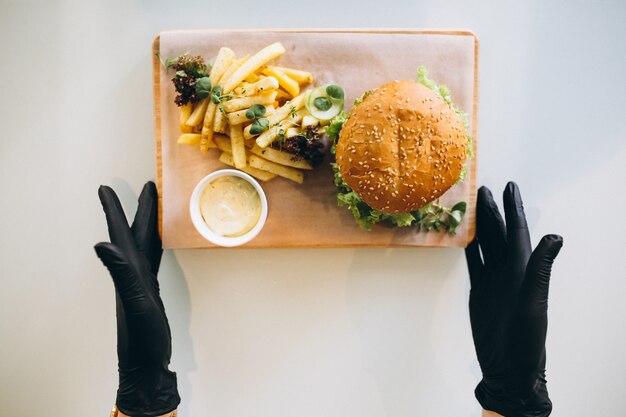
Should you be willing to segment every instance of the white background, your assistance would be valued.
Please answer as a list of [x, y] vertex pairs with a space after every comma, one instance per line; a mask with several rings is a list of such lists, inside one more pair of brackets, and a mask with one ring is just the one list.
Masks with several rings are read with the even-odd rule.
[[[566, 243], [555, 264], [551, 289], [547, 371], [555, 416], [623, 415], [626, 410], [626, 302], [626, 240], [624, 182], [626, 173], [626, 5], [620, 1], [528, 1], [346, 2], [319, 0], [314, 2], [160, 1], [0, 1], [0, 416], [107, 416], [117, 385], [113, 285], [91, 247], [108, 236], [97, 196], [98, 184], [113, 185], [129, 213], [135, 211], [137, 194], [146, 180], [155, 178], [150, 44], [159, 30], [183, 28], [302, 27], [457, 27], [473, 29], [480, 38], [479, 181], [499, 195], [507, 180], [515, 179], [522, 189], [534, 242], [546, 233], [562, 233]], [[467, 311], [468, 281], [462, 250], [343, 250], [166, 251], [160, 274], [163, 297], [173, 332], [173, 367], [178, 373], [183, 416], [342, 416], [476, 416], [480, 413], [472, 391], [480, 376], [474, 354]]]

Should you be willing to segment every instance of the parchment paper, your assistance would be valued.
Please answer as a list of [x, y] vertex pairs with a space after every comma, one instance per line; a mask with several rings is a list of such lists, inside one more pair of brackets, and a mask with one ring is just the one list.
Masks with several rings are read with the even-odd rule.
[[[417, 66], [426, 65], [432, 78], [450, 88], [454, 102], [469, 115], [476, 147], [476, 107], [477, 76], [476, 72], [477, 40], [473, 34], [463, 31], [368, 31], [346, 30], [337, 31], [297, 30], [240, 31], [222, 30], [218, 31], [168, 31], [160, 34], [160, 55], [164, 59], [188, 52], [193, 55], [201, 55], [208, 61], [212, 61], [222, 45], [234, 50], [237, 57], [254, 53], [271, 43], [280, 41], [288, 51], [276, 60], [277, 64], [306, 70], [313, 73], [315, 86], [331, 82], [343, 86], [346, 92], [346, 111], [351, 108], [353, 100], [367, 90], [396, 79], [415, 79]], [[468, 162], [468, 178], [448, 191], [441, 199], [442, 204], [450, 205], [462, 200], [468, 201], [468, 211], [456, 235], [433, 232], [416, 232], [415, 228], [393, 229], [377, 226], [370, 232], [360, 229], [348, 210], [337, 206], [331, 170], [327, 162], [306, 175], [303, 186], [281, 178], [262, 184], [268, 198], [269, 214], [265, 228], [245, 247], [340, 247], [363, 246], [439, 246], [462, 247], [473, 237], [475, 196], [475, 158]], [[226, 167], [217, 160], [220, 152], [214, 149], [204, 156], [197, 148], [177, 144], [176, 140], [180, 133], [178, 123], [179, 112], [174, 102], [175, 93], [168, 73], [162, 65], [157, 65], [160, 74], [159, 85], [155, 92], [155, 109], [160, 112], [157, 116], [157, 176], [161, 178], [162, 228], [164, 248], [187, 248], [214, 247], [196, 232], [190, 220], [189, 201], [193, 188], [207, 173]]]

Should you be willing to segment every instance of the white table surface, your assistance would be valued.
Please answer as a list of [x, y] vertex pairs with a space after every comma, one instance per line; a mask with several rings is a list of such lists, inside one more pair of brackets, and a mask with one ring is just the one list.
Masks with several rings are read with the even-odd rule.
[[[0, 416], [105, 416], [114, 400], [117, 385], [113, 285], [91, 247], [108, 236], [97, 196], [98, 184], [113, 185], [129, 213], [135, 211], [137, 195], [145, 181], [154, 177], [150, 43], [159, 30], [182, 28], [275, 27], [458, 27], [473, 29], [481, 39], [480, 73], [479, 180], [499, 195], [508, 179], [515, 179], [522, 189], [534, 242], [546, 233], [562, 233], [566, 242], [552, 273], [547, 369], [555, 416], [623, 415], [626, 406], [626, 302], [626, 240], [624, 182], [626, 175], [626, 3], [618, 0], [593, 1], [389, 2], [268, 2], [64, 1], [0, 1], [0, 199]], [[462, 250], [342, 250], [166, 251], [160, 273], [161, 289], [173, 333], [172, 367], [178, 372], [182, 416], [273, 416], [477, 416], [480, 412], [472, 392], [480, 376], [473, 349], [467, 310], [469, 284]]]

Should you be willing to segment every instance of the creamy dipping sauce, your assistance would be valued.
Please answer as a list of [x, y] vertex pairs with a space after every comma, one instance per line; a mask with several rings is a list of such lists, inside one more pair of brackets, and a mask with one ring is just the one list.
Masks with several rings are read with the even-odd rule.
[[228, 237], [234, 237], [242, 235], [250, 231], [258, 222], [261, 215], [261, 199], [254, 186], [242, 178], [234, 176], [221, 176], [210, 182], [204, 189], [200, 198], [200, 211], [205, 222], [212, 231], [220, 235]]

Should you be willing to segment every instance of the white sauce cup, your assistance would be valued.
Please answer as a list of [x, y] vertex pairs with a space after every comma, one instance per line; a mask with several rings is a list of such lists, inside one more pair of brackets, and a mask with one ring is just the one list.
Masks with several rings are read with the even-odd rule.
[[[233, 169], [224, 169], [213, 172], [205, 177], [197, 184], [192, 193], [190, 200], [190, 213], [192, 222], [197, 231], [207, 240], [216, 245], [226, 247], [233, 247], [242, 245], [248, 242], [258, 235], [265, 223], [268, 211], [268, 205], [266, 196], [262, 188], [254, 178], [247, 174], [241, 171]], [[224, 176], [233, 176], [241, 178], [245, 180], [252, 185], [260, 197], [261, 205], [261, 214], [257, 223], [251, 230], [241, 236], [231, 237], [219, 235], [209, 228], [202, 216], [200, 204], [200, 200], [204, 189], [208, 184], [218, 178]]]

